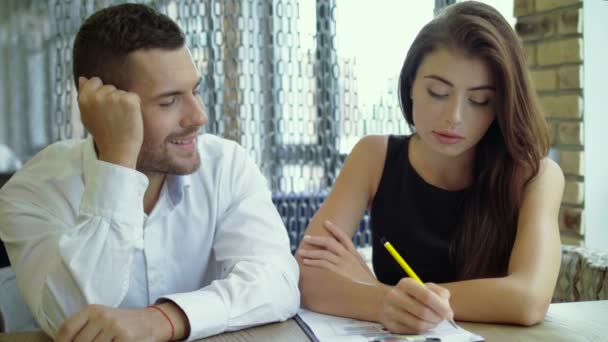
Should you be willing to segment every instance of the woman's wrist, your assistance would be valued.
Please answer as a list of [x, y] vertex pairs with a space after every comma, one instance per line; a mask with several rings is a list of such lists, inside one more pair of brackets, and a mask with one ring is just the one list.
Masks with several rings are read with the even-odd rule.
[[392, 287], [378, 281], [374, 285], [373, 292], [372, 290], [373, 295], [372, 299], [373, 301], [372, 305], [368, 305], [370, 309], [371, 307], [373, 311], [369, 313], [370, 321], [380, 322], [380, 315], [385, 298], [389, 291], [391, 291]]

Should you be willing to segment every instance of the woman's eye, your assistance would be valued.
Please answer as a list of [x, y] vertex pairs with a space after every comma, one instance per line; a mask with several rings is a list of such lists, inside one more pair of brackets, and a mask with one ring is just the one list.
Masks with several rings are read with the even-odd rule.
[[448, 96], [447, 92], [446, 94], [445, 94], [433, 91], [434, 90], [428, 89], [427, 90], [429, 95], [435, 98], [444, 98]]
[[472, 98], [468, 100], [472, 103], [472, 104], [480, 106], [484, 106], [488, 104], [489, 103], [489, 99], [472, 99]]

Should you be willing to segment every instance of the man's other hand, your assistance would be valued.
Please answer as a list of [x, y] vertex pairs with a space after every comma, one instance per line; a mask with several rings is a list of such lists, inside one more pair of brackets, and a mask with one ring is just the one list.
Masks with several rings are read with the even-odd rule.
[[[127, 309], [113, 308], [100, 305], [89, 305], [83, 310], [67, 319], [59, 329], [55, 338], [55, 342], [124, 341], [142, 341], [146, 342], [167, 341], [171, 340], [172, 330], [171, 325], [163, 314], [154, 308], [134, 309]], [[184, 322], [174, 316], [172, 320], [175, 330], [174, 338], [185, 337]], [[166, 305], [171, 305], [175, 309], [180, 309], [172, 303], [164, 303], [164, 309], [171, 318], [175, 312], [167, 309]]]

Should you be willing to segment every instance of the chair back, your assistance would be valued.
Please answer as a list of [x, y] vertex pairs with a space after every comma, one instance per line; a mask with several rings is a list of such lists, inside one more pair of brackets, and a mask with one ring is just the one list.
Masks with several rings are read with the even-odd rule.
[[[0, 268], [10, 266], [10, 262], [7, 255], [5, 247], [2, 241], [0, 239]], [[11, 178], [12, 174], [13, 173], [0, 173], [0, 188]]]

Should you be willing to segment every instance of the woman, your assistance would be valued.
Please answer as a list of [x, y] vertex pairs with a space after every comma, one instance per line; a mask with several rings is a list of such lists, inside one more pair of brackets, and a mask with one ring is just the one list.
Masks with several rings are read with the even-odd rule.
[[[396, 333], [425, 331], [445, 319], [533, 325], [543, 320], [550, 303], [560, 265], [560, 241], [557, 218], [565, 180], [559, 166], [548, 158], [548, 135], [517, 36], [502, 16], [492, 8], [479, 2], [467, 1], [450, 6], [421, 30], [407, 54], [399, 79], [399, 93], [403, 115], [415, 133], [410, 136], [367, 136], [360, 140], [349, 156], [327, 199], [311, 222], [296, 255], [301, 268], [300, 285], [303, 306], [315, 311], [377, 322]], [[374, 276], [361, 260], [350, 240], [367, 208], [371, 214]], [[388, 239], [427, 285], [423, 286], [406, 276], [382, 245], [382, 238]]]

